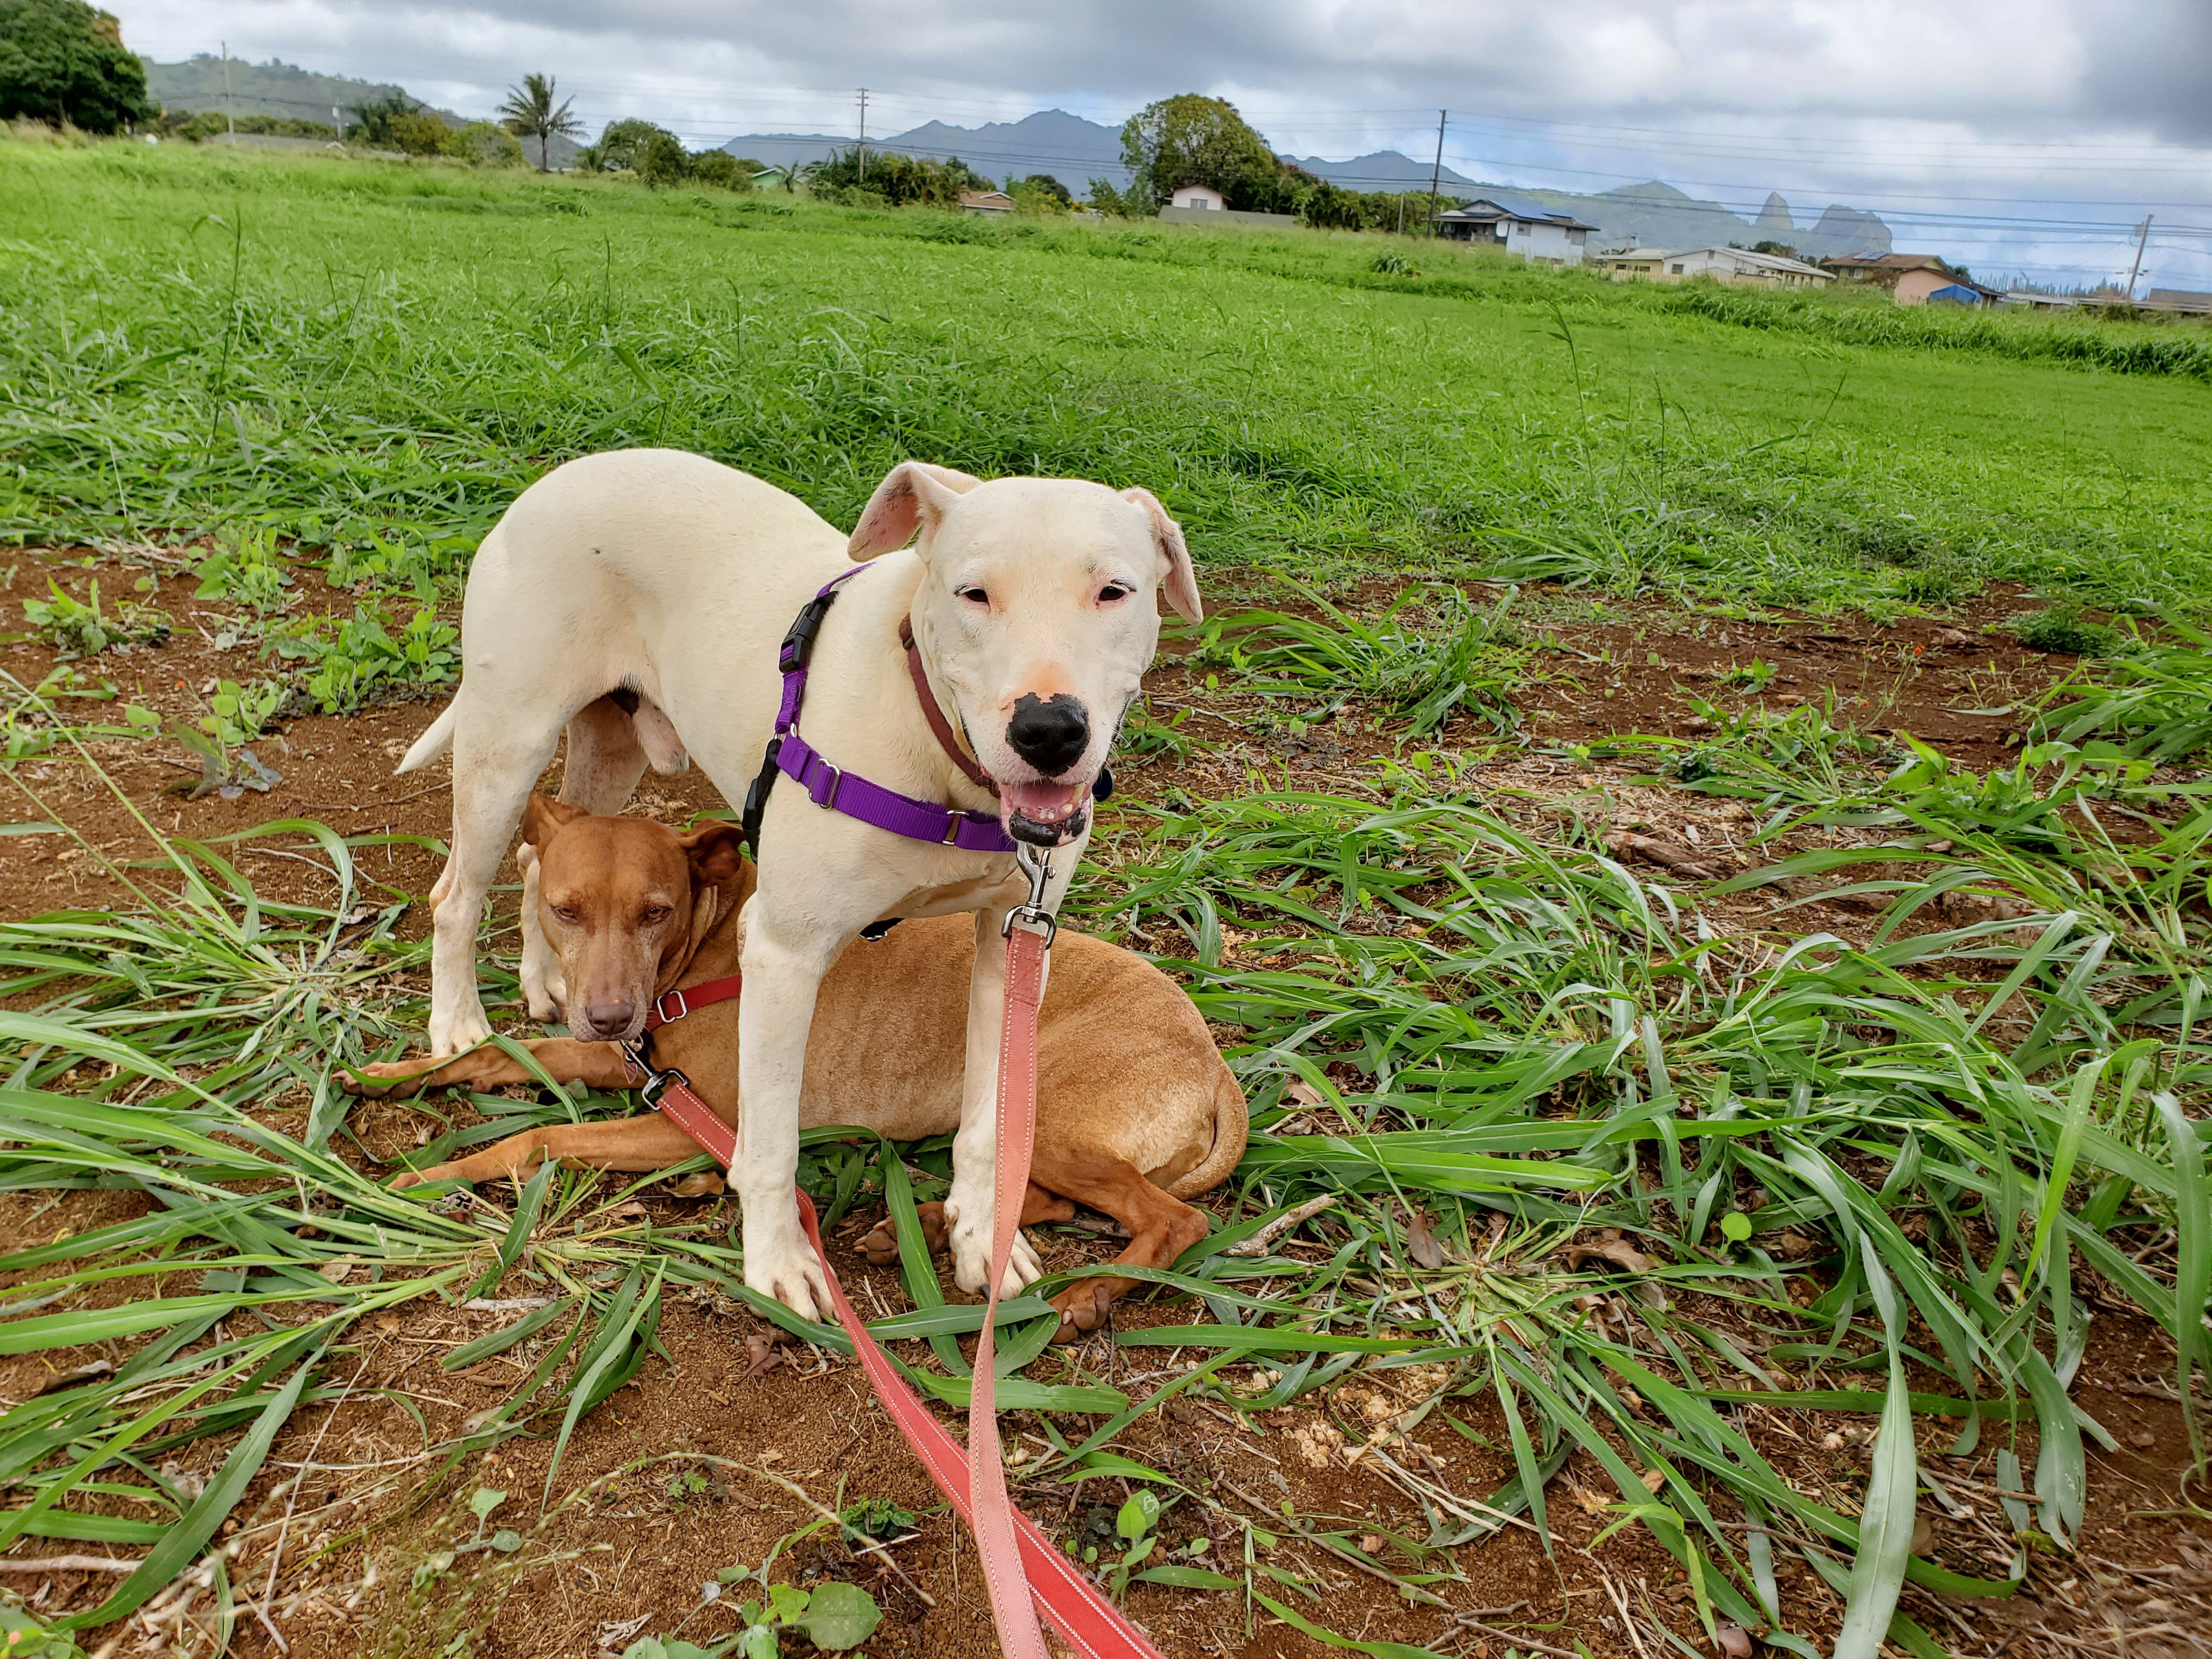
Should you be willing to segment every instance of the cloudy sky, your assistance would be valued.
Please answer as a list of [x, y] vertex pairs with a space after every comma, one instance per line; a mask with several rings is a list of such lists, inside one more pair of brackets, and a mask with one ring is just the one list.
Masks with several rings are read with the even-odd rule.
[[483, 115], [524, 70], [552, 72], [592, 125], [626, 114], [658, 119], [698, 147], [748, 131], [854, 130], [854, 88], [871, 88], [871, 131], [894, 132], [933, 118], [969, 126], [1053, 106], [1111, 124], [1155, 97], [1195, 89], [1232, 98], [1280, 152], [1341, 158], [1384, 147], [1428, 156], [1439, 106], [1451, 110], [1444, 158], [1469, 178], [1585, 191], [1656, 178], [1748, 213], [1778, 188], [1807, 223], [1831, 200], [1881, 211], [1903, 248], [1948, 253], [1985, 276], [2075, 283], [2127, 276], [2136, 223], [2152, 216], [2143, 286], [2212, 287], [2212, 0], [1063, 0], [1057, 4], [932, 0], [106, 0], [136, 50], [163, 62], [213, 51], [403, 85], [434, 104]]

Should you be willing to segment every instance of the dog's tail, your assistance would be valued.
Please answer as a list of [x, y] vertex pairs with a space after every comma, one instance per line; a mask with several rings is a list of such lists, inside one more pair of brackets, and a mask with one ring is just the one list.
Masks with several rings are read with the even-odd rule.
[[408, 750], [395, 769], [395, 775], [410, 773], [423, 768], [437, 759], [451, 747], [455, 724], [458, 702], [451, 702]]
[[1247, 1146], [1249, 1121], [1245, 1095], [1225, 1064], [1222, 1064], [1215, 1096], [1214, 1142], [1204, 1161], [1165, 1188], [1170, 1195], [1181, 1200], [1205, 1192], [1225, 1181], [1240, 1163]]

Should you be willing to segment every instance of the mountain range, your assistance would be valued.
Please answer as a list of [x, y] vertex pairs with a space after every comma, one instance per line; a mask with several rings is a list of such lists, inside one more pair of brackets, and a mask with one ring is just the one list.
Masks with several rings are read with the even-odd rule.
[[[1442, 167], [1436, 176], [1442, 192], [1464, 199], [1500, 191], [1599, 226], [1595, 244], [1681, 247], [1769, 240], [1788, 244], [1810, 258], [1892, 252], [1891, 230], [1878, 215], [1833, 204], [1811, 222], [1800, 225], [1784, 198], [1771, 191], [1757, 217], [1748, 221], [1718, 203], [1698, 199], [1657, 180], [1593, 194], [1498, 186]], [[1126, 188], [1131, 173], [1121, 160], [1119, 131], [1053, 108], [1017, 120], [966, 129], [937, 122], [868, 141], [871, 149], [941, 159], [956, 156], [976, 170], [994, 176], [1051, 173], [1079, 193], [1091, 178]], [[1286, 157], [1308, 173], [1348, 189], [1364, 191], [1426, 190], [1434, 165], [1387, 149], [1336, 161], [1316, 156]], [[855, 135], [774, 133], [740, 135], [722, 146], [731, 153], [788, 167], [822, 159], [857, 143]]]
[[[1759, 215], [1748, 221], [1717, 202], [1698, 199], [1657, 180], [1594, 194], [1499, 186], [1442, 167], [1436, 177], [1443, 193], [1463, 199], [1500, 191], [1599, 226], [1594, 245], [1682, 247], [1767, 240], [1790, 244], [1808, 258], [1892, 251], [1890, 229], [1876, 215], [1845, 206], [1831, 204], [1813, 222], [1801, 224], [1781, 195], [1771, 192]], [[1093, 178], [1126, 188], [1131, 173], [1121, 160], [1119, 130], [1050, 108], [1013, 121], [967, 128], [934, 121], [891, 136], [870, 137], [870, 149], [940, 159], [954, 157], [993, 177], [1049, 173], [1079, 194]], [[314, 73], [274, 59], [258, 64], [204, 54], [178, 64], [147, 63], [149, 89], [157, 102], [178, 112], [223, 109], [329, 123], [333, 106], [347, 110], [402, 93], [397, 86]], [[1345, 188], [1364, 191], [1426, 190], [1433, 165], [1390, 149], [1336, 161], [1316, 156], [1289, 157], [1297, 167]], [[798, 167], [853, 146], [858, 136], [782, 132], [740, 135], [721, 148], [775, 166]], [[550, 159], [556, 168], [568, 165], [578, 146], [556, 137]], [[464, 118], [448, 110], [434, 111], [456, 127]]]

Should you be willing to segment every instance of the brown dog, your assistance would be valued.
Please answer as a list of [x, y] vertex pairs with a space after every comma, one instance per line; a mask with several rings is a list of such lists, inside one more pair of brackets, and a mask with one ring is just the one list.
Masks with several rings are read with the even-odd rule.
[[[1023, 1224], [1072, 1218], [1075, 1200], [1119, 1220], [1131, 1238], [1118, 1262], [1163, 1267], [1207, 1232], [1206, 1219], [1181, 1200], [1213, 1188], [1236, 1168], [1246, 1144], [1246, 1102], [1193, 1004], [1175, 983], [1133, 953], [1066, 930], [1059, 935], [1040, 1022], [1036, 1142]], [[735, 826], [716, 823], [684, 836], [641, 817], [591, 816], [576, 807], [532, 797], [524, 817], [525, 856], [537, 859], [541, 926], [559, 961], [572, 1039], [537, 1039], [525, 1045], [551, 1077], [616, 1090], [633, 1081], [617, 1043], [635, 1037], [659, 995], [737, 974], [743, 938], [738, 915], [755, 883]], [[975, 922], [967, 916], [906, 921], [878, 941], [854, 944], [824, 979], [807, 1047], [801, 1127], [858, 1125], [902, 1140], [951, 1133], [959, 1125]], [[649, 1172], [700, 1150], [676, 1125], [650, 1112], [627, 1119], [537, 1128], [466, 1158], [400, 1177], [400, 1183], [526, 1176], [546, 1155], [570, 1166]], [[681, 1069], [716, 1112], [735, 1126], [738, 1002], [708, 1005], [655, 1031], [653, 1063]], [[349, 1087], [380, 1097], [447, 1085], [486, 1087], [531, 1081], [521, 1065], [488, 1047], [452, 1060], [373, 1064]], [[1113, 1297], [1136, 1287], [1131, 1279], [1092, 1278], [1060, 1294], [1060, 1340], [1097, 1328]], [[871, 1261], [886, 1264], [897, 1249], [886, 1221], [862, 1243]], [[932, 1249], [945, 1248], [942, 1205], [921, 1206]]]

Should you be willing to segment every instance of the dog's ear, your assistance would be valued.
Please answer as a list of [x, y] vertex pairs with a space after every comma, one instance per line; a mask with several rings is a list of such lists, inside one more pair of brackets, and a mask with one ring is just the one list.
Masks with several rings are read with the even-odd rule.
[[584, 808], [533, 793], [527, 800], [523, 816], [521, 842], [542, 854], [547, 844], [559, 829], [588, 814]]
[[719, 887], [731, 881], [744, 866], [742, 830], [735, 824], [716, 821], [678, 839], [687, 856], [696, 887]]
[[1173, 609], [1189, 623], [1202, 621], [1203, 609], [1196, 582], [1194, 567], [1179, 524], [1170, 517], [1154, 495], [1141, 488], [1132, 488], [1123, 492], [1123, 498], [1146, 511], [1155, 544], [1165, 565], [1164, 580], [1166, 595]]
[[975, 488], [982, 480], [955, 470], [918, 461], [907, 461], [896, 467], [878, 486], [862, 513], [850, 539], [848, 553], [858, 561], [905, 546], [921, 527], [933, 525], [958, 496]]

